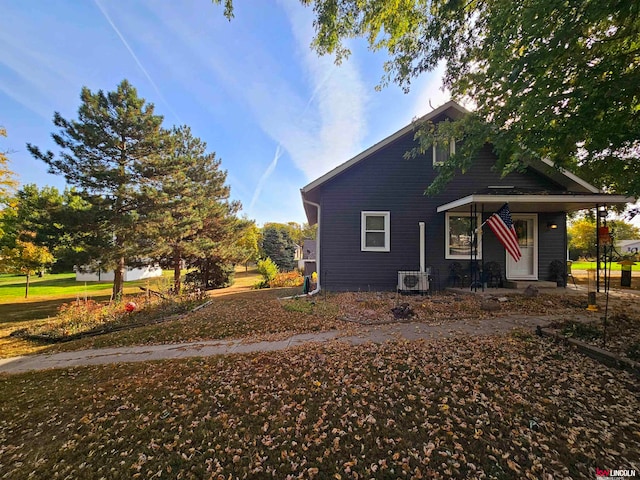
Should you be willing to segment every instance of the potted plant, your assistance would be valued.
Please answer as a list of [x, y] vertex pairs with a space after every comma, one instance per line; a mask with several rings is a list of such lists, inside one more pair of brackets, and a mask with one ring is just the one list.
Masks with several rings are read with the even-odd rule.
[[555, 280], [558, 287], [566, 287], [566, 263], [559, 260], [555, 260], [550, 263], [549, 271], [551, 280]]

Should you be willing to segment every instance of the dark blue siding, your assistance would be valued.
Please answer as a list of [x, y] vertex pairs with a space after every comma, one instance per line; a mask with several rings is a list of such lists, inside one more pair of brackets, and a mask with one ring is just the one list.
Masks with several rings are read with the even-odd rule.
[[[445, 260], [444, 232], [445, 214], [436, 212], [437, 207], [483, 189], [490, 185], [512, 185], [521, 189], [559, 190], [559, 187], [537, 173], [513, 173], [504, 178], [492, 170], [495, 158], [488, 146], [480, 152], [478, 159], [467, 174], [457, 176], [441, 194], [432, 197], [424, 196], [424, 190], [435, 177], [430, 153], [421, 158], [404, 159], [403, 154], [412, 147], [412, 135], [408, 135], [379, 150], [371, 156], [338, 175], [320, 187], [321, 221], [321, 285], [330, 291], [347, 290], [392, 290], [396, 288], [398, 270], [417, 270], [419, 266], [419, 221], [426, 223], [426, 264], [439, 270], [441, 285], [445, 286], [451, 261]], [[390, 211], [390, 252], [361, 252], [361, 211]], [[551, 215], [558, 220], [559, 229], [548, 233], [544, 228], [550, 216], [539, 214], [539, 256], [540, 280], [548, 274], [548, 263], [554, 259], [565, 259], [564, 214]], [[504, 268], [505, 252], [487, 228], [484, 237], [484, 261], [497, 260]], [[558, 241], [542, 241], [547, 235], [557, 237]], [[493, 212], [485, 212], [485, 219]]]

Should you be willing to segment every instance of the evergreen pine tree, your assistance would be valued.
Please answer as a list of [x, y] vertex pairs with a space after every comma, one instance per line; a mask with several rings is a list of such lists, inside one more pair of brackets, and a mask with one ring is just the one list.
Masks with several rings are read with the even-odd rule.
[[207, 153], [206, 143], [193, 135], [187, 126], [171, 130], [171, 148], [165, 152], [163, 160], [158, 166], [159, 172], [152, 176], [157, 180], [144, 186], [143, 192], [147, 202], [140, 211], [142, 220], [147, 229], [145, 235], [153, 245], [153, 257], [174, 270], [174, 291], [179, 292], [181, 288], [181, 267], [216, 263], [227, 263], [232, 260], [237, 236], [240, 226], [236, 214], [240, 208], [239, 202], [229, 201], [230, 187], [225, 184], [227, 175], [226, 171], [220, 169], [221, 162], [216, 157], [215, 153]]
[[156, 181], [152, 176], [161, 172], [157, 166], [167, 142], [167, 132], [161, 128], [163, 117], [154, 113], [154, 106], [138, 96], [136, 90], [127, 80], [120, 83], [115, 91], [106, 93], [100, 90], [95, 94], [85, 87], [81, 91], [81, 101], [77, 120], [66, 120], [58, 112], [54, 114], [54, 124], [59, 130], [51, 136], [61, 150], [57, 157], [50, 151], [44, 153], [31, 144], [27, 146], [32, 155], [48, 164], [50, 173], [63, 175], [69, 184], [78, 188], [79, 192], [92, 206], [92, 214], [87, 217], [86, 231], [93, 234], [92, 250], [94, 257], [100, 260], [104, 266], [114, 266], [113, 298], [121, 297], [123, 288], [125, 265], [134, 263], [144, 257], [149, 246], [141, 242], [138, 210], [144, 200], [144, 185]]

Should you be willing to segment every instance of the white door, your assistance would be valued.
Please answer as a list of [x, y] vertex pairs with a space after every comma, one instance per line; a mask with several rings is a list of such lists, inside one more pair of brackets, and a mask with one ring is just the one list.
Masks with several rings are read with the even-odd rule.
[[522, 255], [519, 261], [515, 262], [511, 256], [506, 252], [506, 275], [509, 280], [538, 280], [537, 223], [537, 214], [513, 214], [512, 217]]

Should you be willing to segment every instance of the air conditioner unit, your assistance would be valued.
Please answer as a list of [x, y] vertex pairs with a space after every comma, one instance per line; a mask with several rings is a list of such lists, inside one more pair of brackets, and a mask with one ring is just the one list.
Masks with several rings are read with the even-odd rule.
[[398, 290], [406, 292], [427, 292], [429, 289], [429, 272], [409, 271], [398, 271]]

